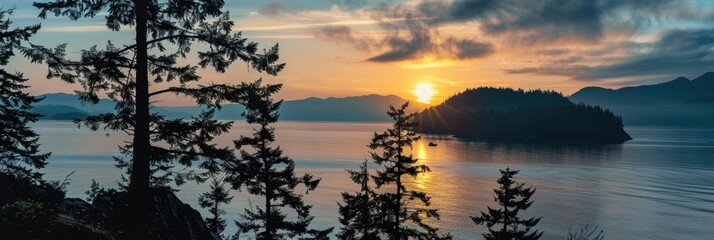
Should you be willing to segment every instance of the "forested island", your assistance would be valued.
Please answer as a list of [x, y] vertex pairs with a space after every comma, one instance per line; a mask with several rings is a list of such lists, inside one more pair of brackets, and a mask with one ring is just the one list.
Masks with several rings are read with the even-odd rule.
[[486, 140], [592, 142], [597, 143], [622, 143], [632, 138], [624, 131], [622, 118], [601, 107], [573, 103], [561, 94], [553, 91], [534, 90], [528, 91], [505, 88], [481, 87], [464, 91], [449, 98], [441, 104], [427, 109], [417, 114], [417, 118], [420, 123], [419, 132], [430, 134], [448, 134], [463, 138], [472, 138]]

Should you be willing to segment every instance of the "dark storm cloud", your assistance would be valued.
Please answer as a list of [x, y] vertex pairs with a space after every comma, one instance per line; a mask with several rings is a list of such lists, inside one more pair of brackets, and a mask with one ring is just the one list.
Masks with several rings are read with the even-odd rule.
[[445, 43], [448, 49], [450, 46], [450, 53], [454, 54], [458, 59], [468, 59], [490, 55], [493, 51], [493, 46], [488, 43], [482, 43], [471, 40], [465, 39], [459, 39], [451, 38]]
[[389, 44], [391, 49], [388, 51], [368, 59], [368, 61], [381, 62], [390, 62], [419, 59], [424, 57], [447, 58], [453, 58], [461, 60], [471, 59], [489, 55], [494, 52], [493, 47], [490, 43], [482, 43], [467, 39], [450, 38], [442, 43], [436, 43], [431, 40], [429, 35], [421, 35], [414, 39], [405, 40], [400, 38], [395, 38], [391, 39]]
[[268, 4], [258, 8], [256, 11], [262, 15], [273, 16], [278, 16], [286, 14], [294, 14], [299, 12], [310, 8], [309, 2], [300, 2], [300, 3], [293, 1], [277, 0], [273, 0]]
[[446, 3], [438, 1], [428, 1], [421, 4], [417, 8], [419, 12], [435, 18], [430, 21], [434, 24], [457, 23], [476, 21], [480, 23], [483, 31], [489, 34], [514, 33], [528, 32], [533, 34], [533, 38], [540, 40], [557, 40], [562, 37], [574, 37], [586, 39], [597, 39], [603, 36], [605, 29], [614, 28], [635, 32], [639, 30], [648, 28], [657, 21], [671, 19], [702, 21], [711, 21], [714, 17], [714, 13], [709, 9], [699, 9], [691, 0], [544, 0], [534, 1], [512, 0], [457, 0], [450, 3]]
[[375, 18], [384, 20], [379, 22], [379, 26], [387, 31], [387, 36], [382, 39], [377, 40], [364, 35], [347, 26], [330, 26], [324, 27], [315, 33], [317, 37], [330, 40], [349, 43], [359, 50], [368, 52], [383, 51], [380, 53], [367, 59], [367, 61], [380, 62], [393, 62], [411, 60], [420, 60], [427, 57], [435, 59], [455, 59], [464, 60], [486, 56], [494, 52], [494, 48], [492, 44], [471, 39], [440, 36], [438, 28], [434, 28], [424, 22], [422, 17], [403, 16], [394, 12], [380, 11], [375, 13]]
[[551, 65], [535, 67], [531, 67], [514, 69], [509, 69], [503, 70], [509, 74], [527, 74], [550, 75], [567, 76], [571, 76], [579, 74], [586, 74], [590, 69], [590, 67], [583, 65]]
[[348, 9], [358, 9], [373, 6], [383, 6], [389, 4], [391, 4], [395, 1], [391, 0], [329, 0], [332, 4], [336, 4], [337, 5], [346, 7]]
[[[509, 52], [513, 50], [525, 52], [524, 61], [515, 66], [505, 66], [504, 72], [510, 74], [532, 74], [565, 76], [588, 81], [622, 77], [648, 77], [662, 75], [693, 75], [714, 70], [714, 28], [710, 29], [714, 20], [714, 11], [711, 6], [691, 0], [454, 0], [426, 0], [422, 1], [362, 9], [359, 13], [367, 13], [376, 21], [384, 34], [376, 38], [365, 37], [347, 26], [323, 29], [322, 37], [352, 44], [356, 48], [373, 54], [366, 61], [381, 62], [396, 62], [422, 59], [426, 57], [451, 60], [466, 60], [488, 56], [499, 50]], [[445, 27], [457, 26], [462, 29], [456, 36], [453, 31], [447, 33]], [[654, 41], [648, 42], [637, 40], [641, 35]], [[689, 29], [671, 30], [685, 27]]]
[[351, 44], [358, 50], [367, 52], [371, 52], [373, 42], [369, 40], [362, 36], [363, 37], [355, 36], [360, 34], [357, 33], [350, 28], [346, 26], [328, 26], [320, 29], [315, 34], [318, 38], [322, 38], [340, 42], [346, 42]]
[[566, 49], [550, 49], [546, 50], [542, 50], [537, 52], [537, 54], [551, 56], [558, 56], [567, 54], [571, 52], [570, 50]]
[[602, 37], [606, 28], [610, 25], [635, 31], [643, 27], [648, 27], [653, 19], [672, 17], [681, 17], [683, 12], [691, 12], [686, 1], [682, 0], [553, 0], [531, 1], [509, 0], [458, 0], [446, 8], [447, 13], [442, 16], [441, 21], [450, 22], [480, 21], [484, 31], [493, 34], [532, 31], [534, 35], [532, 37], [546, 40], [569, 36], [587, 39], [596, 39]]
[[[390, 35], [377, 44], [381, 48], [386, 48], [386, 51], [368, 59], [368, 61], [381, 62], [389, 62], [411, 60], [418, 60], [424, 57], [458, 59], [462, 60], [475, 58], [490, 55], [493, 51], [493, 46], [489, 43], [484, 43], [469, 39], [463, 39], [452, 37], [442, 37], [439, 33], [438, 28], [434, 28], [423, 21], [424, 17], [418, 17], [406, 16], [403, 21], [385, 21], [381, 23], [382, 28], [389, 29]], [[399, 16], [389, 13], [381, 16], [390, 19], [398, 19]]]
[[270, 4], [264, 7], [259, 9], [258, 12], [264, 15], [268, 15], [275, 16], [279, 15], [285, 12], [286, 10], [284, 5], [280, 2], [271, 2]]
[[651, 76], [672, 74], [676, 75], [697, 74], [714, 70], [714, 29], [683, 29], [679, 30], [671, 30], [663, 34], [661, 38], [650, 46], [651, 50], [645, 53], [628, 58], [618, 63], [597, 67], [586, 73], [577, 78], [589, 80], [619, 77], [627, 77], [649, 75]]
[[[565, 39], [575, 39], [586, 42], [598, 42], [609, 28], [634, 34], [643, 29], [649, 29], [657, 20], [686, 18], [690, 20], [703, 21], [711, 18], [714, 14], [698, 11], [688, 0], [545, 0], [533, 1], [511, 0], [462, 0], [448, 1], [428, 0], [413, 4], [401, 4], [373, 8], [369, 11], [374, 19], [380, 21], [380, 28], [388, 33], [384, 39], [378, 40], [372, 44], [387, 50], [367, 60], [381, 62], [400, 61], [414, 59], [426, 54], [441, 54], [442, 58], [468, 59], [486, 56], [494, 51], [493, 46], [483, 39], [505, 41], [512, 45], [535, 45], [547, 42], [556, 42]], [[471, 33], [485, 35], [462, 38], [442, 35], [439, 29], [448, 24], [466, 24], [475, 23], [481, 28]], [[446, 46], [457, 43], [463, 43], [458, 46]], [[403, 19], [403, 21], [394, 21], [394, 19]]]

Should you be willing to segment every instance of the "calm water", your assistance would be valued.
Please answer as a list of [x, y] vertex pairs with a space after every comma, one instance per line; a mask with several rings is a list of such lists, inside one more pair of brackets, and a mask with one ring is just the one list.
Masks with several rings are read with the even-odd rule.
[[[545, 231], [545, 239], [564, 239], [569, 227], [584, 224], [597, 224], [604, 230], [607, 239], [710, 239], [714, 234], [714, 136], [714, 129], [668, 128], [626, 128], [635, 139], [621, 145], [531, 144], [470, 142], [446, 138], [430, 137], [416, 144], [413, 154], [432, 168], [432, 172], [417, 178], [410, 186], [430, 193], [434, 207], [440, 209], [443, 218], [433, 224], [453, 233], [458, 239], [482, 239], [478, 233], [485, 230], [474, 225], [468, 216], [495, 204], [492, 199], [492, 192], [499, 169], [508, 167], [521, 170], [517, 179], [537, 188], [532, 208], [524, 213], [528, 216], [543, 216], [538, 229]], [[341, 200], [339, 192], [357, 189], [347, 178], [346, 168], [356, 168], [368, 154], [367, 145], [373, 131], [380, 131], [390, 126], [385, 123], [330, 123], [285, 122], [278, 125], [278, 142], [289, 156], [296, 160], [299, 172], [309, 172], [323, 179], [319, 188], [306, 197], [314, 205], [315, 227], [337, 226], [337, 202]], [[104, 132], [93, 132], [78, 128], [69, 122], [43, 121], [34, 126], [41, 135], [42, 150], [54, 152], [45, 171], [48, 179], [61, 179], [74, 170], [68, 196], [85, 198], [84, 193], [93, 178], [106, 187], [114, 187], [120, 172], [113, 165], [112, 155], [117, 152], [116, 147], [127, 137], [115, 132], [107, 138]], [[229, 223], [252, 202], [261, 200], [236, 191], [237, 196], [228, 208]], [[181, 199], [197, 208], [197, 195], [206, 190], [205, 186], [187, 185], [178, 194]], [[220, 138], [217, 144], [229, 144], [230, 140], [249, 131], [248, 125], [238, 124], [231, 133]], [[427, 141], [437, 142], [439, 147], [427, 147]]]

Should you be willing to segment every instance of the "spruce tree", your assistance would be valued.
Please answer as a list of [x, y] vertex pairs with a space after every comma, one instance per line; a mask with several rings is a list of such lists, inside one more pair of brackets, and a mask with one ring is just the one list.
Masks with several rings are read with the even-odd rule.
[[378, 189], [389, 187], [394, 187], [395, 192], [384, 192], [379, 194], [381, 221], [385, 221], [381, 229], [391, 240], [414, 239], [451, 239], [449, 234], [443, 235], [438, 233], [438, 228], [431, 226], [423, 221], [427, 218], [439, 218], [438, 210], [429, 208], [430, 198], [424, 192], [408, 189], [404, 182], [403, 175], [415, 178], [419, 175], [430, 171], [429, 166], [418, 164], [418, 159], [414, 158], [412, 154], [406, 154], [413, 149], [413, 143], [421, 138], [414, 132], [418, 124], [415, 119], [415, 113], [409, 114], [405, 112], [410, 103], [407, 102], [397, 109], [391, 105], [387, 113], [394, 121], [393, 127], [381, 133], [375, 133], [368, 147], [373, 150], [381, 149], [381, 153], [372, 152], [371, 156], [374, 162], [384, 167], [382, 171], [377, 171], [377, 175], [373, 177]]
[[205, 218], [209, 229], [219, 235], [226, 229], [226, 220], [221, 217], [226, 214], [225, 210], [221, 209], [221, 205], [229, 204], [233, 198], [228, 190], [224, 186], [225, 182], [214, 175], [211, 180], [211, 188], [209, 192], [202, 193], [199, 197], [199, 205], [203, 208], [208, 209], [211, 216]]
[[352, 181], [360, 185], [360, 189], [357, 193], [353, 194], [346, 192], [342, 192], [342, 196], [344, 204], [338, 204], [340, 216], [339, 221], [343, 226], [337, 236], [339, 239], [350, 240], [358, 239], [365, 240], [369, 240], [380, 239], [379, 234], [379, 230], [382, 225], [379, 216], [379, 204], [377, 200], [377, 194], [369, 187], [370, 177], [366, 161], [360, 167], [360, 171], [348, 170]]
[[[37, 170], [44, 167], [49, 154], [40, 154], [38, 147], [39, 136], [28, 125], [37, 121], [40, 115], [31, 112], [32, 104], [42, 100], [23, 92], [27, 87], [22, 73], [8, 73], [4, 68], [0, 68], [0, 171], [6, 173], [38, 180], [43, 176]], [[8, 64], [11, 57], [15, 55], [15, 51], [22, 42], [26, 41], [40, 29], [39, 25], [17, 28], [11, 28], [12, 21], [7, 17], [14, 11], [0, 9], [0, 67], [4, 67]]]
[[[97, 103], [100, 95], [105, 95], [116, 102], [115, 112], [91, 116], [84, 120], [84, 124], [94, 130], [103, 125], [105, 129], [126, 132], [134, 138], [120, 150], [129, 160], [119, 159], [119, 166], [127, 167], [130, 175], [128, 189], [130, 212], [128, 239], [149, 239], [149, 230], [144, 222], [149, 208], [149, 189], [158, 185], [164, 185], [173, 178], [178, 185], [186, 180], [185, 175], [178, 175], [173, 168], [177, 163], [190, 168], [196, 160], [203, 160], [199, 166], [212, 173], [217, 170], [213, 161], [232, 159], [232, 152], [226, 147], [219, 147], [210, 143], [215, 136], [226, 132], [231, 126], [231, 122], [220, 122], [213, 119], [213, 109], [219, 108], [224, 102], [239, 102], [245, 91], [240, 85], [226, 84], [195, 84], [202, 79], [197, 73], [199, 68], [210, 68], [221, 74], [235, 61], [243, 61], [259, 72], [275, 75], [285, 66], [278, 63], [278, 45], [259, 53], [257, 45], [242, 37], [240, 32], [233, 32], [234, 23], [227, 12], [222, 10], [225, 2], [221, 0], [56, 0], [48, 2], [37, 2], [33, 5], [40, 9], [39, 17], [45, 19], [48, 15], [63, 16], [76, 20], [104, 15], [108, 29], [114, 31], [130, 28], [136, 33], [134, 41], [118, 45], [110, 41], [104, 48], [93, 46], [81, 51], [81, 56], [77, 60], [68, 59], [66, 43], [53, 48], [34, 45], [23, 50], [35, 62], [46, 63], [49, 67], [48, 78], [58, 78], [70, 83], [80, 84], [84, 90], [77, 92], [82, 102]], [[210, 109], [199, 117], [187, 120], [169, 119], [160, 114], [150, 111], [150, 103], [161, 94], [183, 95]], [[171, 87], [160, 89], [150, 84], [168, 83]], [[192, 62], [195, 58], [196, 63], [184, 65], [178, 62]], [[193, 49], [193, 44], [201, 44], [200, 48]], [[192, 51], [196, 51], [195, 57], [189, 57]]]
[[540, 238], [543, 233], [530, 230], [542, 219], [533, 217], [527, 219], [523, 219], [518, 216], [519, 212], [528, 209], [534, 202], [530, 200], [537, 189], [531, 187], [525, 188], [523, 183], [516, 183], [512, 178], [520, 171], [511, 170], [508, 167], [505, 171], [500, 169], [501, 176], [498, 180], [499, 188], [494, 190], [495, 195], [494, 200], [499, 203], [500, 208], [495, 209], [488, 207], [488, 213], [482, 211], [480, 216], [470, 218], [478, 225], [486, 225], [490, 232], [481, 234], [488, 240], [510, 240], [514, 239], [523, 240], [535, 240]]
[[[308, 239], [327, 239], [332, 229], [322, 230], [309, 229], [309, 225], [314, 218], [310, 214], [311, 206], [304, 203], [301, 194], [296, 193], [298, 185], [304, 185], [307, 194], [318, 186], [320, 179], [313, 179], [312, 175], [308, 174], [298, 177], [294, 174], [295, 165], [294, 161], [288, 157], [284, 156], [281, 148], [271, 146], [275, 140], [275, 128], [271, 125], [278, 121], [278, 111], [282, 101], [273, 102], [272, 96], [283, 86], [279, 84], [262, 86], [258, 81], [250, 92], [258, 94], [249, 96], [245, 111], [243, 115], [248, 123], [258, 125], [251, 136], [241, 136], [235, 143], [235, 147], [240, 150], [241, 163], [233, 165], [228, 165], [228, 179], [233, 185], [234, 190], [244, 188], [250, 193], [264, 198], [264, 207], [246, 208], [240, 220], [235, 222], [242, 233], [253, 232], [256, 239], [262, 239], [266, 240], [295, 238]], [[288, 215], [282, 211], [286, 209], [291, 209], [295, 211], [296, 215]]]

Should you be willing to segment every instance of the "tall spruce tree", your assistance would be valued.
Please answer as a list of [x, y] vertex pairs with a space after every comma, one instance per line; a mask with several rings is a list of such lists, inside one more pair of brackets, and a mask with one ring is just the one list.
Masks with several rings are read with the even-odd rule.
[[[93, 46], [81, 51], [80, 59], [72, 60], [67, 58], [66, 43], [53, 48], [34, 45], [23, 50], [33, 61], [47, 63], [49, 67], [48, 78], [59, 78], [67, 82], [80, 84], [84, 89], [77, 92], [81, 100], [90, 103], [98, 103], [100, 94], [104, 94], [116, 102], [115, 112], [91, 116], [84, 120], [84, 124], [95, 130], [103, 125], [105, 129], [126, 132], [134, 138], [120, 150], [131, 160], [119, 159], [119, 165], [128, 167], [130, 176], [128, 188], [130, 211], [128, 239], [149, 239], [149, 232], [144, 220], [148, 211], [149, 187], [166, 183], [171, 177], [180, 184], [186, 179], [171, 169], [177, 163], [189, 167], [196, 160], [205, 160], [198, 166], [212, 172], [216, 170], [214, 161], [232, 158], [232, 152], [226, 147], [219, 147], [210, 143], [216, 135], [226, 132], [231, 126], [231, 122], [218, 122], [213, 119], [213, 111], [209, 110], [200, 116], [189, 120], [168, 119], [160, 114], [150, 112], [150, 104], [155, 97], [164, 94], [183, 95], [210, 109], [219, 108], [224, 102], [238, 102], [246, 93], [243, 85], [221, 84], [192, 84], [202, 79], [197, 73], [198, 68], [210, 68], [221, 74], [235, 61], [244, 61], [259, 72], [275, 75], [284, 68], [284, 64], [278, 64], [278, 45], [258, 53], [258, 45], [242, 37], [240, 32], [233, 32], [234, 22], [230, 20], [229, 13], [222, 10], [225, 0], [56, 0], [47, 2], [37, 2], [33, 5], [40, 10], [39, 18], [46, 18], [48, 14], [67, 17], [72, 20], [76, 20], [104, 15], [108, 29], [114, 31], [129, 28], [135, 31], [135, 41], [119, 46], [109, 41], [103, 49]], [[167, 83], [173, 87], [152, 90], [151, 83]], [[194, 43], [202, 43], [194, 58], [190, 54]], [[195, 64], [180, 65], [179, 61], [190, 62], [196, 60]]]
[[[0, 68], [0, 171], [37, 180], [42, 176], [37, 170], [44, 167], [49, 154], [43, 154], [39, 153], [38, 135], [30, 129], [29, 124], [37, 121], [40, 115], [31, 112], [32, 104], [42, 100], [23, 92], [27, 88], [25, 84], [26, 80], [21, 73], [9, 73], [4, 68]], [[19, 47], [22, 42], [26, 41], [40, 29], [39, 25], [17, 28], [11, 28], [12, 21], [8, 20], [13, 11], [0, 9], [0, 67], [4, 67], [8, 64], [11, 57], [15, 55], [15, 49]]]
[[199, 205], [203, 208], [207, 208], [211, 216], [205, 218], [209, 229], [219, 235], [226, 229], [226, 220], [221, 217], [227, 213], [220, 207], [223, 205], [229, 204], [233, 198], [225, 187], [225, 182], [220, 178], [214, 175], [211, 179], [210, 191], [203, 193], [199, 196]]
[[512, 178], [520, 171], [511, 170], [508, 167], [505, 171], [500, 169], [501, 176], [498, 180], [499, 188], [494, 190], [495, 195], [494, 200], [499, 203], [500, 208], [496, 209], [488, 207], [488, 214], [482, 211], [480, 216], [470, 218], [478, 225], [487, 225], [489, 232], [481, 234], [488, 240], [511, 240], [515, 239], [522, 240], [534, 240], [539, 239], [543, 233], [530, 230], [542, 219], [533, 217], [526, 219], [521, 219], [518, 215], [520, 211], [527, 210], [534, 202], [530, 200], [536, 190], [531, 187], [525, 188], [523, 183], [516, 183]]
[[[278, 121], [278, 111], [282, 101], [274, 102], [272, 98], [273, 94], [280, 90], [282, 84], [261, 86], [259, 81], [250, 92], [258, 94], [249, 96], [245, 111], [243, 115], [248, 123], [258, 125], [251, 136], [243, 136], [234, 141], [236, 148], [240, 150], [241, 163], [236, 165], [229, 165], [228, 173], [230, 174], [227, 179], [232, 183], [234, 189], [240, 189], [244, 187], [251, 194], [264, 197], [264, 207], [256, 206], [256, 209], [246, 209], [240, 220], [235, 222], [242, 233], [253, 232], [256, 239], [268, 240], [293, 238], [308, 239], [327, 239], [332, 229], [322, 230], [309, 229], [309, 226], [314, 217], [310, 215], [311, 206], [304, 203], [301, 194], [296, 193], [298, 185], [304, 185], [307, 194], [318, 186], [320, 179], [313, 179], [312, 175], [306, 174], [301, 177], [297, 177], [294, 172], [295, 164], [293, 160], [283, 155], [282, 148], [271, 146], [275, 140], [275, 128], [271, 126]], [[284, 208], [295, 210], [296, 215], [288, 215], [283, 212]]]
[[346, 192], [342, 192], [342, 196], [344, 204], [339, 204], [339, 210], [340, 216], [339, 221], [343, 226], [337, 236], [339, 239], [350, 240], [354, 240], [358, 239], [365, 240], [376, 240], [380, 239], [379, 234], [379, 230], [383, 223], [380, 221], [379, 214], [380, 207], [377, 195], [369, 186], [370, 178], [367, 161], [360, 166], [360, 171], [348, 170], [352, 181], [360, 185], [360, 189], [357, 193], [353, 194]]
[[412, 154], [406, 155], [413, 147], [413, 143], [421, 138], [414, 132], [418, 124], [415, 119], [415, 113], [409, 114], [405, 112], [410, 102], [406, 102], [400, 108], [390, 107], [387, 113], [394, 121], [393, 127], [381, 133], [375, 133], [368, 147], [373, 150], [381, 149], [380, 153], [372, 151], [371, 156], [374, 162], [384, 167], [382, 171], [377, 171], [377, 175], [373, 177], [377, 188], [383, 189], [388, 186], [395, 188], [395, 192], [384, 192], [379, 194], [381, 219], [386, 222], [382, 226], [383, 233], [393, 240], [412, 239], [451, 239], [450, 233], [443, 235], [438, 233], [438, 228], [431, 226], [423, 221], [427, 218], [439, 219], [439, 215], [437, 210], [429, 207], [431, 199], [424, 192], [408, 189], [404, 182], [403, 176], [409, 176], [415, 178], [419, 175], [430, 171], [429, 166], [418, 164], [418, 159], [414, 158]]

